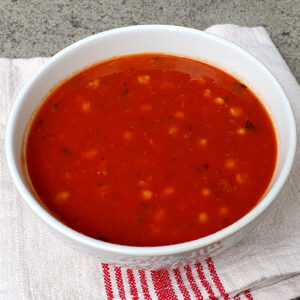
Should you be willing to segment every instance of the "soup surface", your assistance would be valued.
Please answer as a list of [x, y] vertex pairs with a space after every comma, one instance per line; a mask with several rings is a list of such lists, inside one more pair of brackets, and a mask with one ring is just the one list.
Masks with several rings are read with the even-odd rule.
[[249, 212], [260, 200], [269, 184], [275, 167], [277, 150], [274, 128], [266, 111], [255, 95], [242, 83], [215, 67], [187, 58], [156, 54], [143, 54], [115, 58], [90, 67], [64, 81], [47, 97], [35, 115], [30, 128], [26, 144], [26, 165], [31, 182], [41, 201], [61, 221], [75, 230], [97, 239], [123, 245], [146, 246], [168, 245], [193, 240], [213, 233], [233, 223]]

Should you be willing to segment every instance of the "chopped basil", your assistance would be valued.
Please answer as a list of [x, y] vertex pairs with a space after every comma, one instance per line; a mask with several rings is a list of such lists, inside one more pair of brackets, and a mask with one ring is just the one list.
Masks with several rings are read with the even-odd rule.
[[247, 120], [245, 124], [245, 128], [249, 130], [256, 130], [257, 129], [253, 124], [251, 121]]
[[98, 236], [98, 237], [95, 238], [97, 239], [105, 242], [109, 242], [110, 241], [106, 238], [102, 236]]
[[139, 224], [144, 222], [144, 218], [140, 216], [136, 216], [134, 222], [136, 223], [134, 224]]
[[245, 84], [235, 81], [233, 84], [234, 86], [239, 87], [243, 89], [247, 89], [247, 86]]
[[128, 95], [129, 94], [129, 90], [127, 89], [125, 89], [122, 94], [123, 97]]
[[71, 156], [72, 154], [72, 153], [69, 149], [65, 148], [61, 148], [61, 153], [66, 156]]

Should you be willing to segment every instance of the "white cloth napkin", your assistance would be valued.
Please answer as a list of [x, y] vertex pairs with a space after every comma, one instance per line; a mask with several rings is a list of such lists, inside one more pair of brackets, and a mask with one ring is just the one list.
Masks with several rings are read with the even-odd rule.
[[[33, 73], [45, 62], [48, 58], [33, 58], [29, 59], [0, 59], [0, 299], [118, 299], [206, 299], [210, 298], [229, 299], [289, 299], [300, 296], [300, 145], [298, 140], [296, 157], [290, 178], [279, 196], [269, 210], [264, 220], [239, 244], [216, 257], [201, 261], [200, 265], [173, 270], [150, 271], [121, 269], [102, 264], [97, 260], [79, 253], [65, 246], [48, 232], [44, 226], [26, 206], [16, 190], [9, 173], [5, 159], [4, 146], [5, 129], [11, 107], [20, 89]], [[292, 105], [296, 119], [298, 136], [300, 128], [300, 88], [278, 51], [263, 28], [245, 28], [232, 25], [215, 25], [206, 31], [218, 35], [239, 45], [258, 58], [276, 77], [284, 89]]]

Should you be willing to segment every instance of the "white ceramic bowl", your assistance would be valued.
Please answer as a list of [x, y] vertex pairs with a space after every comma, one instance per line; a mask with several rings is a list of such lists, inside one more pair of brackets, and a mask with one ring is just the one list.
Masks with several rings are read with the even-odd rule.
[[[202, 256], [214, 255], [233, 245], [242, 238], [263, 218], [263, 214], [279, 192], [287, 178], [293, 162], [296, 144], [296, 135], [295, 122], [289, 102], [284, 92], [274, 77], [258, 60], [242, 49], [232, 43], [210, 34], [192, 29], [174, 26], [158, 25], [146, 25], [121, 28], [100, 33], [84, 39], [64, 49], [49, 60], [31, 79], [21, 91], [12, 109], [7, 128], [6, 137], [6, 152], [8, 164], [14, 181], [21, 195], [29, 206], [48, 226], [53, 233], [74, 248], [97, 257], [105, 262], [121, 265], [156, 268], [161, 267], [173, 267], [188, 263]], [[252, 89], [264, 104], [270, 114], [275, 126], [278, 144], [278, 155], [275, 173], [262, 201], [245, 216], [233, 224], [211, 235], [192, 241], [175, 245], [154, 247], [135, 247], [112, 244], [90, 238], [69, 228], [56, 219], [42, 207], [31, 192], [22, 173], [20, 157], [21, 157], [22, 143], [26, 125], [29, 121], [34, 111], [51, 88], [67, 76], [89, 65], [102, 60], [121, 55], [147, 52], [166, 53], [191, 57], [211, 64], [235, 76]]]

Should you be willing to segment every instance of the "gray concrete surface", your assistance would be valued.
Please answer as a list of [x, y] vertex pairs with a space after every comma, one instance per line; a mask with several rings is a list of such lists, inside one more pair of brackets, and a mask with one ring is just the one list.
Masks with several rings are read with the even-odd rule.
[[300, 0], [235, 0], [231, 1], [225, 0], [208, 0], [204, 1], [190, 0], [110, 0], [95, 1], [90, 0], [0, 0], [0, 57], [20, 57], [49, 56], [54, 54], [71, 43], [89, 35], [105, 30], [126, 25], [155, 23], [180, 25], [203, 29], [215, 24], [226, 23], [231, 23], [243, 26], [261, 26], [265, 27], [295, 76], [300, 82], [300, 53], [299, 49], [300, 33]]

